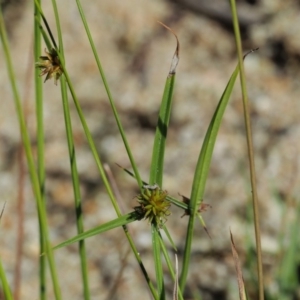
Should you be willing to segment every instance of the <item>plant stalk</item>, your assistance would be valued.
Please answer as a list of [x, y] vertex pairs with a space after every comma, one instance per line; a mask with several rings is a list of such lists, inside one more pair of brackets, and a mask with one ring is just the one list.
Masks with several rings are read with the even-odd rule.
[[242, 93], [243, 104], [244, 110], [244, 118], [245, 122], [247, 143], [249, 163], [250, 167], [250, 177], [252, 192], [252, 196], [254, 216], [255, 236], [256, 242], [257, 260], [258, 280], [259, 296], [259, 300], [264, 300], [264, 291], [263, 274], [262, 259], [261, 240], [260, 233], [259, 216], [258, 197], [257, 192], [256, 177], [254, 157], [253, 145], [251, 125], [247, 91], [244, 66], [243, 59], [241, 39], [240, 31], [235, 0], [230, 0], [234, 30], [238, 55], [240, 72], [240, 77]]

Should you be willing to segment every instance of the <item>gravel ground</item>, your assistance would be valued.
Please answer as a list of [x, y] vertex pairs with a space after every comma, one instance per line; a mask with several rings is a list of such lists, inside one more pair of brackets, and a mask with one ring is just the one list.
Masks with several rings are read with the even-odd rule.
[[[166, 152], [164, 187], [171, 195], [190, 194], [194, 170], [205, 133], [217, 103], [236, 64], [235, 45], [226, 9], [219, 11], [222, 6], [209, 8], [197, 7], [193, 1], [102, 0], [83, 5], [111, 90], [142, 176], [147, 181], [158, 109], [175, 46], [175, 38], [155, 21], [160, 20], [172, 28], [177, 34], [181, 44], [181, 51], [174, 94], [174, 104]], [[293, 220], [293, 204], [299, 191], [299, 143], [300, 87], [299, 82], [300, 44], [298, 35], [300, 8], [297, 1], [262, 0], [258, 1], [239, 1], [245, 51], [257, 47], [261, 49], [247, 58], [245, 63], [251, 112], [260, 205], [266, 284], [269, 290], [277, 290], [274, 273], [278, 271], [279, 232], [282, 226], [283, 204], [287, 204], [287, 220]], [[248, 164], [240, 88], [237, 83], [230, 103], [225, 113], [216, 144], [204, 201], [212, 206], [203, 216], [212, 237], [211, 241], [199, 224], [196, 229], [188, 291], [199, 290], [204, 299], [237, 299], [238, 292], [230, 246], [229, 228], [232, 231], [242, 259], [254, 236], [251, 221]], [[121, 193], [125, 212], [133, 209], [137, 188], [135, 182], [120, 170], [115, 163], [128, 167], [129, 163], [116, 126], [74, 1], [65, 0], [63, 9], [59, 3], [67, 66], [101, 157], [110, 165]], [[49, 81], [44, 84], [46, 145], [45, 149], [47, 204], [53, 245], [75, 234], [73, 196], [59, 87]], [[19, 129], [4, 60], [0, 59], [0, 88], [1, 92], [0, 111], [0, 171], [1, 207], [6, 202], [5, 211], [1, 221], [0, 254], [9, 279], [13, 287], [16, 256], [19, 177], [18, 157], [20, 140]], [[148, 297], [147, 289], [134, 258], [129, 251], [122, 229], [117, 230], [87, 240], [90, 283], [93, 299], [139, 299]], [[26, 100], [28, 124], [34, 147], [36, 130], [32, 75], [34, 64], [32, 57], [33, 26], [31, 1], [16, 0], [5, 8], [5, 18], [7, 23], [13, 59], [21, 95]], [[74, 107], [72, 106], [73, 125], [81, 184], [85, 225], [87, 229], [116, 217], [105, 192]], [[21, 299], [38, 299], [38, 239], [36, 211], [28, 177], [25, 186], [25, 211], [22, 271]], [[73, 246], [55, 252], [62, 287], [63, 299], [82, 299], [77, 248]], [[141, 255], [152, 277], [150, 230], [147, 222], [138, 222], [130, 227]], [[188, 220], [180, 217], [183, 212], [173, 209], [167, 225], [181, 254]], [[44, 2], [43, 8], [51, 27], [55, 29], [50, 0]], [[251, 278], [250, 268], [245, 269], [245, 279]], [[166, 276], [169, 292], [173, 288], [170, 279]], [[49, 299], [53, 299], [52, 291], [49, 287]], [[185, 299], [193, 298], [190, 293]]]

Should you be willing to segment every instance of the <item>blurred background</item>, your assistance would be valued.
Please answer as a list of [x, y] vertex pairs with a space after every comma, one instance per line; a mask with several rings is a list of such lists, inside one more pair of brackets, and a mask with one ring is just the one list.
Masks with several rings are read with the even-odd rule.
[[[189, 196], [195, 167], [204, 136], [219, 99], [237, 63], [229, 1], [181, 0], [129, 0], [102, 0], [82, 3], [111, 90], [135, 158], [143, 178], [147, 182], [157, 116], [166, 78], [176, 45], [174, 37], [156, 21], [161, 21], [173, 29], [180, 40], [181, 50], [174, 93], [173, 109], [167, 141], [164, 187], [172, 195], [179, 198], [178, 193]], [[277, 299], [282, 286], [281, 275], [290, 242], [290, 231], [297, 223], [297, 196], [299, 192], [300, 90], [299, 79], [300, 67], [300, 2], [290, 0], [239, 0], [238, 5], [244, 51], [259, 47], [259, 51], [248, 56], [245, 62], [254, 141], [261, 223], [265, 284], [269, 299]], [[239, 298], [230, 244], [231, 229], [244, 267], [244, 277], [252, 299], [256, 299], [256, 265], [248, 163], [240, 87], [238, 80], [225, 114], [216, 143], [204, 200], [213, 207], [202, 215], [212, 238], [207, 236], [200, 223], [196, 225], [190, 274], [188, 280], [186, 299], [222, 299], [227, 300]], [[129, 162], [115, 123], [75, 2], [66, 0], [58, 4], [61, 19], [67, 67], [101, 157], [110, 167], [120, 191], [124, 212], [129, 212], [136, 204], [137, 186], [134, 180], [117, 167], [116, 163], [129, 168]], [[56, 244], [76, 234], [73, 194], [59, 85], [48, 80], [44, 85], [45, 151], [47, 204], [52, 242]], [[19, 236], [17, 227], [20, 209], [18, 192], [20, 188], [20, 136], [11, 89], [1, 47], [0, 52], [0, 192], [0, 206], [7, 204], [1, 221], [0, 242], [0, 255], [12, 287], [16, 286], [17, 242]], [[87, 239], [90, 284], [94, 299], [142, 299], [150, 298], [146, 285], [121, 229]], [[33, 76], [33, 1], [21, 0], [7, 0], [2, 3], [18, 85], [24, 105], [34, 148], [36, 144], [36, 130]], [[103, 186], [70, 97], [82, 196], [85, 228], [89, 229], [116, 217]], [[20, 299], [38, 299], [38, 271], [39, 241], [36, 209], [28, 176], [25, 177], [25, 215], [23, 227], [25, 236], [22, 252]], [[82, 299], [77, 245], [73, 245], [55, 252], [64, 299]], [[149, 225], [142, 221], [131, 225], [130, 229], [150, 275], [154, 276]], [[181, 256], [185, 238], [187, 218], [180, 218], [182, 211], [173, 207], [167, 224]], [[292, 266], [293, 286], [289, 288], [289, 299], [299, 299], [300, 257], [295, 254]], [[51, 1], [42, 1], [43, 9], [52, 30], [56, 34]], [[166, 281], [171, 294], [172, 280], [166, 274]], [[49, 299], [53, 299], [52, 288], [49, 284]]]

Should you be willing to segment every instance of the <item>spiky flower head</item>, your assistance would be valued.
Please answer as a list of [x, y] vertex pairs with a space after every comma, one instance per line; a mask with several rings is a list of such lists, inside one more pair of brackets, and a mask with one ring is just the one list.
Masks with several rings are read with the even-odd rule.
[[167, 192], [160, 189], [158, 185], [149, 186], [144, 184], [142, 192], [137, 198], [138, 203], [141, 205], [134, 208], [141, 218], [148, 219], [149, 223], [153, 223], [160, 227], [166, 222], [167, 218], [170, 214], [169, 207], [170, 207], [170, 203], [166, 198], [168, 194]]
[[36, 66], [41, 69], [43, 70], [40, 74], [40, 76], [47, 74], [47, 75], [44, 82], [45, 82], [49, 79], [54, 78], [54, 82], [56, 86], [57, 85], [57, 81], [62, 74], [63, 73], [60, 61], [58, 56], [56, 50], [52, 48], [50, 52], [49, 52], [45, 49], [46, 56], [40, 56], [41, 61], [36, 63]]

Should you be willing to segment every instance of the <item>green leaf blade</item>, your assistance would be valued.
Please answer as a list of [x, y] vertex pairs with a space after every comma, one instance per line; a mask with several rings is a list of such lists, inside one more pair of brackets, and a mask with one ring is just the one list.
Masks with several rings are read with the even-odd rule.
[[151, 224], [152, 234], [152, 243], [154, 262], [157, 284], [158, 295], [160, 300], [164, 300], [165, 298], [165, 290], [164, 285], [163, 268], [161, 258], [160, 237], [159, 229], [155, 224]]
[[2, 288], [4, 296], [6, 300], [13, 300], [12, 294], [7, 279], [6, 274], [2, 265], [1, 259], [0, 261], [0, 280], [1, 284], [0, 285]]
[[156, 128], [156, 132], [154, 141], [151, 166], [149, 182], [150, 185], [157, 184], [161, 187], [163, 179], [163, 173], [164, 157], [166, 140], [170, 117], [171, 111], [173, 91], [175, 80], [175, 74], [170, 74], [166, 81], [165, 87], [160, 109], [159, 116]]
[[93, 236], [113, 229], [118, 227], [123, 226], [139, 219], [135, 212], [130, 213], [122, 216], [118, 218], [101, 225], [86, 231], [71, 238], [54, 247], [53, 249], [55, 250], [66, 246], [71, 244], [88, 238]]
[[225, 110], [231, 95], [239, 70], [238, 65], [232, 75], [224, 91], [208, 128], [201, 150], [198, 160], [195, 172], [189, 206], [190, 213], [191, 213], [188, 226], [186, 238], [182, 271], [180, 279], [180, 287], [183, 292], [186, 282], [190, 260], [191, 248], [195, 219], [199, 204], [201, 204], [203, 197], [211, 161], [213, 151], [217, 135], [223, 116]]

